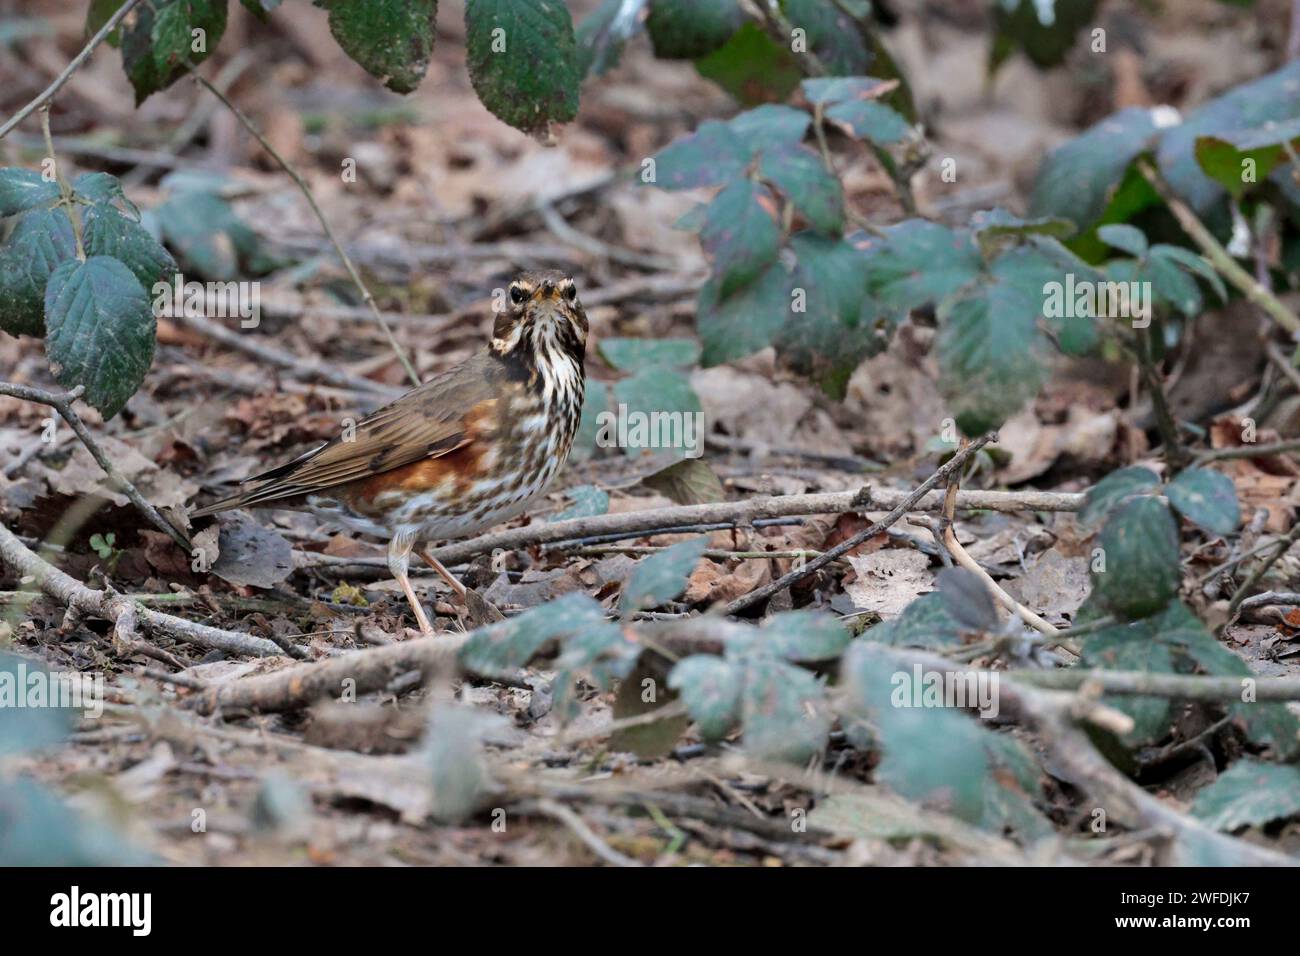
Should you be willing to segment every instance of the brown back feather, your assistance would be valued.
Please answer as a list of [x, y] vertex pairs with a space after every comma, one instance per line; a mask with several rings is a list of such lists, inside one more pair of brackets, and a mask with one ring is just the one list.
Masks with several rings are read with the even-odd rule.
[[193, 518], [233, 509], [293, 498], [385, 472], [421, 459], [439, 457], [463, 446], [469, 439], [467, 418], [475, 408], [497, 396], [502, 383], [511, 373], [507, 362], [485, 350], [465, 362], [415, 388], [358, 423], [353, 441], [334, 439], [282, 465], [245, 480], [256, 486], [190, 513]]

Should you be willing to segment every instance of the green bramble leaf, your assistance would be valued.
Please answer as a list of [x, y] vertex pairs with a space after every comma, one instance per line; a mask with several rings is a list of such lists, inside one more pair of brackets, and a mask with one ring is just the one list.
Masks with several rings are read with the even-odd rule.
[[884, 237], [872, 237], [866, 244], [868, 291], [890, 309], [903, 313], [943, 299], [980, 275], [984, 264], [968, 233], [919, 219], [912, 219], [884, 228]]
[[777, 259], [752, 282], [725, 298], [720, 295], [719, 284], [715, 278], [708, 279], [700, 291], [697, 302], [697, 327], [703, 347], [702, 363], [706, 366], [717, 365], [743, 357], [769, 345], [779, 336], [792, 317], [792, 276], [786, 265]]
[[1104, 570], [1096, 566], [1091, 571], [1093, 594], [1106, 610], [1125, 620], [1147, 617], [1163, 609], [1177, 594], [1180, 576], [1178, 527], [1166, 505], [1156, 497], [1137, 497], [1122, 505], [1109, 516], [1099, 536], [1098, 543], [1104, 557]]
[[330, 31], [343, 50], [351, 59], [393, 91], [404, 94], [414, 91], [424, 78], [434, 46], [437, 0], [314, 0], [315, 4], [328, 10]]
[[168, 87], [187, 72], [186, 63], [197, 65], [205, 60], [216, 48], [224, 32], [227, 15], [227, 0], [151, 0], [136, 7], [123, 23], [121, 47], [124, 69], [133, 86], [137, 106], [149, 96]]
[[600, 355], [612, 366], [622, 371], [635, 371], [649, 367], [687, 368], [696, 364], [700, 358], [701, 350], [699, 343], [693, 339], [679, 338], [651, 339], [611, 337], [601, 339], [599, 345]]
[[872, 65], [874, 57], [856, 23], [834, 3], [823, 0], [784, 0], [783, 9], [793, 29], [806, 31], [806, 44], [831, 74], [848, 76], [865, 74]]
[[645, 24], [656, 57], [662, 59], [699, 59], [723, 47], [746, 21], [744, 14], [735, 0], [652, 0]]
[[96, 205], [85, 208], [83, 215], [83, 244], [87, 256], [108, 256], [120, 261], [132, 272], [143, 287], [152, 294], [158, 282], [169, 282], [178, 269], [170, 254], [143, 226], [119, 212], [114, 206]]
[[146, 853], [133, 847], [117, 832], [76, 812], [53, 791], [31, 780], [22, 777], [12, 780], [0, 779], [0, 867], [140, 866], [157, 862]]
[[1241, 759], [1197, 794], [1191, 808], [1191, 814], [1216, 830], [1229, 832], [1248, 826], [1257, 827], [1300, 814], [1300, 767], [1273, 764], [1251, 759]]
[[879, 97], [890, 90], [890, 84], [885, 80], [861, 76], [852, 77], [826, 77], [805, 79], [800, 85], [809, 103], [826, 105], [853, 100]]
[[1074, 222], [1081, 232], [1089, 229], [1105, 215], [1112, 200], [1116, 197], [1131, 162], [1152, 144], [1159, 132], [1152, 110], [1130, 107], [1106, 118], [1050, 152], [1038, 171], [1029, 206], [1029, 216], [1036, 217], [1048, 216], [1065, 218]]
[[566, 489], [565, 494], [574, 504], [550, 517], [549, 521], [560, 521], [582, 517], [588, 517], [608, 513], [609, 499], [608, 493], [593, 485], [583, 485]]
[[0, 252], [0, 328], [11, 334], [41, 336], [45, 330], [45, 289], [51, 273], [62, 263], [75, 258], [76, 250], [73, 228], [64, 209], [32, 209], [21, 216], [8, 240]]
[[707, 207], [704, 225], [700, 233], [700, 241], [713, 266], [713, 275], [724, 298], [742, 286], [749, 284], [776, 260], [780, 247], [781, 231], [774, 216], [775, 200], [768, 188], [744, 178], [734, 181], [722, 190]]
[[778, 189], [808, 221], [814, 229], [837, 238], [843, 229], [845, 219], [843, 190], [838, 178], [828, 171], [822, 159], [815, 151], [799, 144], [785, 144], [763, 152], [759, 166], [759, 175]]
[[747, 144], [726, 122], [707, 121], [700, 124], [695, 132], [670, 144], [653, 158], [655, 173], [654, 184], [668, 190], [718, 186], [730, 181], [746, 167], [750, 160], [751, 153]]
[[1040, 217], [1032, 219], [1022, 219], [999, 208], [975, 214], [972, 221], [972, 234], [981, 253], [989, 260], [1009, 245], [1031, 236], [1044, 236], [1056, 239], [1068, 238], [1075, 233], [1074, 224], [1068, 220], [1050, 217]]
[[745, 750], [763, 758], [800, 763], [807, 761], [824, 746], [832, 721], [822, 682], [812, 673], [773, 657], [758, 656], [746, 659], [744, 686], [741, 697], [741, 715]]
[[606, 383], [589, 379], [586, 383], [582, 410], [577, 433], [570, 453], [572, 461], [583, 461], [594, 453], [596, 439], [600, 429], [600, 414], [608, 410], [609, 401]]
[[0, 167], [0, 217], [8, 217], [40, 205], [49, 205], [59, 199], [60, 193], [57, 183], [45, 180], [39, 172], [21, 167]]
[[740, 102], [747, 105], [784, 100], [798, 85], [802, 75], [797, 59], [786, 45], [778, 44], [756, 22], [746, 21], [734, 32], [725, 44], [706, 56], [696, 60], [695, 67], [700, 74], [716, 83]]
[[875, 771], [876, 778], [904, 797], [975, 823], [982, 819], [984, 802], [983, 785], [991, 766], [982, 746], [972, 745], [980, 730], [970, 719], [952, 708], [913, 706], [913, 695], [905, 692], [917, 675], [912, 667], [882, 645], [859, 641], [846, 653], [842, 666], [849, 713], [867, 721], [876, 730], [883, 755]]
[[967, 434], [979, 434], [999, 426], [1037, 394], [1043, 380], [1045, 343], [1037, 326], [1042, 310], [1042, 296], [1030, 294], [1009, 281], [995, 280], [976, 284], [942, 303], [937, 312], [940, 324], [937, 344], [944, 394], [960, 428]]
[[760, 150], [773, 148], [783, 144], [799, 142], [805, 137], [811, 124], [811, 116], [804, 111], [783, 104], [767, 103], [739, 114], [727, 122], [730, 128], [748, 148], [750, 157], [756, 155]]
[[910, 602], [898, 616], [867, 629], [862, 635], [862, 640], [894, 647], [907, 647], [930, 650], [952, 647], [960, 644], [967, 629], [951, 613], [948, 600], [938, 592], [924, 594]]
[[725, 737], [740, 722], [741, 696], [744, 685], [744, 670], [739, 664], [710, 655], [693, 655], [680, 660], [668, 676], [668, 687], [679, 692], [702, 739], [708, 742], [715, 742]]
[[496, 117], [528, 134], [546, 134], [552, 123], [574, 120], [578, 109], [581, 66], [569, 11], [561, 0], [469, 0], [466, 6], [467, 58], [471, 81], [480, 100]]
[[[1184, 199], [1197, 212], [1203, 214], [1226, 194], [1223, 182], [1208, 175], [1198, 160], [1197, 140], [1202, 137], [1230, 137], [1243, 145], [1281, 146], [1278, 138], [1271, 144], [1251, 139], [1256, 130], [1265, 140], [1295, 135], [1286, 124], [1300, 117], [1300, 96], [1296, 96], [1296, 86], [1300, 81], [1300, 61], [1292, 61], [1283, 67], [1252, 82], [1240, 85], [1199, 107], [1166, 131], [1160, 140], [1156, 155], [1161, 172], [1175, 193]], [[1224, 170], [1225, 178], [1231, 179], [1232, 172]], [[1261, 168], [1258, 179], [1267, 178]], [[1240, 180], [1240, 166], [1235, 176]]]
[[1212, 265], [1201, 256], [1183, 247], [1164, 244], [1157, 244], [1151, 248], [1151, 257], [1156, 260], [1163, 259], [1174, 263], [1206, 282], [1215, 292], [1221, 302], [1227, 302], [1227, 291], [1222, 279]]
[[1136, 227], [1122, 223], [1101, 226], [1097, 231], [1098, 237], [1108, 245], [1119, 249], [1139, 259], [1145, 257], [1148, 251], [1148, 242], [1144, 233]]
[[753, 637], [752, 646], [756, 651], [800, 663], [813, 663], [837, 659], [848, 646], [852, 636], [842, 622], [828, 614], [805, 610], [794, 610], [775, 614], [766, 619]]
[[1075, 43], [1080, 30], [1093, 22], [1100, 0], [1054, 0], [1049, 4], [1028, 0], [1001, 0], [993, 5], [995, 32], [989, 60], [989, 75], [993, 75], [1013, 51], [1020, 50], [1037, 66], [1044, 69], [1061, 64]]
[[[686, 376], [676, 370], [659, 366], [641, 368], [631, 376], [620, 380], [612, 386], [613, 403], [626, 413], [630, 422], [625, 441], [618, 441], [627, 457], [637, 457], [649, 450], [658, 450], [679, 457], [693, 451], [694, 445], [703, 441], [703, 435], [686, 435], [689, 416], [693, 428], [694, 416], [702, 410], [699, 399]], [[646, 422], [645, 430], [638, 429], [636, 422]], [[688, 436], [693, 439], [690, 448], [687, 441]], [[612, 442], [614, 436], [605, 436]]]
[[892, 145], [903, 140], [910, 130], [910, 126], [905, 117], [889, 106], [871, 99], [853, 99], [835, 103], [825, 110], [826, 118], [841, 127], [853, 137], [868, 140], [880, 146]]
[[[1081, 666], [1103, 670], [1132, 671], [1167, 674], [1176, 672], [1169, 646], [1154, 638], [1155, 624], [1149, 624], [1136, 633], [1134, 628], [1118, 625], [1087, 636], [1083, 641]], [[1134, 719], [1134, 729], [1122, 738], [1122, 743], [1130, 748], [1149, 745], [1163, 738], [1169, 731], [1171, 720], [1171, 701], [1165, 697], [1107, 695], [1106, 704]]]
[[588, 629], [599, 629], [607, 625], [605, 611], [595, 600], [582, 592], [571, 592], [551, 602], [529, 610], [512, 619], [482, 628], [472, 633], [460, 653], [461, 662], [473, 672], [490, 676], [506, 676], [528, 664], [548, 642]]
[[[75, 728], [80, 717], [79, 709], [55, 705], [60, 702], [48, 695], [53, 686], [53, 677], [42, 664], [32, 659], [0, 650], [0, 757], [36, 750], [63, 741]], [[33, 685], [39, 687], [43, 694], [38, 701], [32, 690]], [[0, 834], [4, 834], [4, 827], [0, 823]]]
[[1088, 489], [1083, 506], [1078, 515], [1080, 523], [1091, 528], [1099, 526], [1121, 503], [1135, 495], [1153, 493], [1161, 484], [1160, 478], [1153, 470], [1140, 466], [1130, 466], [1112, 472]]
[[143, 381], [153, 358], [156, 322], [147, 292], [127, 266], [113, 258], [103, 255], [63, 262], [50, 274], [45, 293], [46, 349], [56, 380], [66, 388], [85, 386], [84, 399], [109, 419], [116, 415]]
[[849, 378], [862, 359], [880, 350], [886, 342], [873, 323], [862, 321], [861, 316], [865, 307], [864, 254], [851, 243], [805, 231], [792, 237], [790, 243], [797, 260], [790, 310], [793, 314], [773, 342], [783, 359], [797, 370], [812, 377], [828, 395], [837, 398], [844, 396]]
[[1241, 516], [1234, 484], [1229, 477], [1213, 469], [1192, 467], [1182, 471], [1166, 489], [1166, 494], [1174, 508], [1187, 519], [1213, 534], [1226, 535], [1233, 533], [1240, 526]]
[[708, 541], [706, 535], [678, 543], [638, 562], [624, 588], [619, 607], [623, 614], [660, 605], [677, 597], [685, 590], [687, 581], [707, 547]]

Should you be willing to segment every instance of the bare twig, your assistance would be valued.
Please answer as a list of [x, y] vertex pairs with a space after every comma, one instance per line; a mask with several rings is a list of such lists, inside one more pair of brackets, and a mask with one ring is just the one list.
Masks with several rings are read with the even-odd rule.
[[152, 505], [148, 502], [137, 488], [119, 472], [90, 433], [72, 405], [85, 389], [79, 386], [68, 392], [58, 394], [34, 387], [0, 382], [0, 394], [45, 405], [52, 408], [65, 420], [105, 473], [111, 487], [125, 495], [150, 524], [167, 535], [188, 553], [192, 546], [185, 534], [175, 527]]
[[[640, 862], [615, 851], [590, 829], [577, 813], [553, 799], [545, 798], [534, 801], [532, 805], [537, 811], [551, 817], [566, 826], [576, 836], [599, 858], [612, 865], [622, 867], [640, 867], [644, 865]], [[518, 812], [526, 812], [521, 807]]]
[[283, 653], [274, 643], [245, 634], [194, 623], [149, 609], [120, 594], [92, 589], [47, 562], [29, 549], [7, 528], [0, 526], [0, 563], [9, 566], [20, 579], [30, 578], [37, 587], [72, 610], [114, 622], [116, 635], [122, 640], [130, 640], [130, 633], [136, 624], [146, 632], [199, 646], [235, 654], [255, 656], [273, 656]]
[[1200, 248], [1210, 263], [1219, 273], [1276, 322], [1294, 336], [1300, 335], [1300, 319], [1231, 256], [1215, 238], [1186, 203], [1181, 200], [1151, 163], [1144, 159], [1138, 162], [1138, 169], [1156, 191], [1184, 230]]
[[1296, 368], [1278, 345], [1272, 341], [1267, 341], [1265, 345], [1266, 354], [1281, 374], [1289, 380], [1296, 390], [1300, 392], [1300, 369]]
[[457, 672], [457, 655], [469, 635], [447, 633], [366, 649], [316, 662], [300, 664], [272, 673], [216, 685], [194, 700], [198, 710], [206, 715], [216, 711], [245, 710], [276, 712], [296, 709], [326, 697], [339, 697], [346, 687], [357, 694], [381, 690], [401, 675], [419, 670], [426, 678], [435, 674]]
[[1148, 696], [1182, 700], [1213, 702], [1241, 702], [1244, 681], [1251, 680], [1255, 699], [1259, 701], [1300, 701], [1300, 677], [1239, 677], [1172, 674], [1154, 672], [1093, 670], [1074, 667], [1050, 670], [1016, 670], [1003, 673], [1005, 677], [1046, 689], [1077, 690], [1091, 684], [1107, 694], [1123, 696]]
[[1149, 394], [1158, 429], [1165, 446], [1165, 458], [1172, 471], [1177, 471], [1187, 464], [1189, 455], [1178, 434], [1178, 427], [1168, 403], [1165, 391], [1165, 386], [1151, 353], [1149, 333], [1148, 329], [1136, 329], [1135, 334], [1135, 350], [1140, 374]]
[[1198, 465], [1214, 461], [1233, 459], [1255, 458], [1296, 451], [1300, 451], [1300, 439], [1290, 439], [1277, 442], [1264, 444], [1250, 444], [1209, 450], [1197, 455]]
[[99, 45], [114, 31], [124, 18], [140, 0], [126, 0], [118, 10], [112, 15], [59, 75], [35, 98], [20, 110], [0, 127], [0, 140], [34, 111], [49, 102], [84, 63]]
[[1275, 551], [1258, 564], [1234, 592], [1229, 602], [1228, 613], [1224, 626], [1234, 619], [1250, 591], [1256, 584], [1290, 548], [1300, 536], [1300, 521], [1297, 521], [1287, 535], [1275, 542]]
[[1300, 593], [1268, 591], [1243, 600], [1239, 606], [1242, 611], [1262, 606], [1273, 605], [1295, 606], [1300, 605]]
[[204, 316], [191, 316], [182, 311], [174, 316], [172, 320], [220, 343], [283, 369], [292, 375], [311, 381], [319, 381], [356, 392], [391, 398], [400, 394], [401, 390], [342, 371], [318, 360], [303, 359], [291, 353], [261, 341], [256, 337], [239, 334]]
[[857, 547], [865, 541], [884, 531], [920, 502], [928, 492], [961, 468], [970, 457], [986, 444], [997, 439], [996, 433], [990, 431], [958, 451], [915, 490], [898, 503], [886, 516], [827, 551], [815, 559], [760, 588], [731, 602], [726, 609], [727, 614], [735, 614], [779, 592]]
[[190, 62], [182, 61], [191, 75], [226, 107], [294, 182], [304, 197], [345, 267], [353, 283], [361, 293], [362, 298], [388, 339], [390, 345], [415, 386], [421, 384], [419, 376], [406, 353], [394, 335], [390, 326], [376, 305], [375, 300], [334, 231], [306, 181], [294, 166], [287, 161], [262, 134], [255, 125], [223, 92], [201, 75]]
[[[954, 470], [950, 475], [937, 537], [957, 564], [974, 574], [981, 580], [995, 601], [1035, 629], [1056, 639], [1049, 646], [1065, 645], [1070, 643], [1060, 639], [1058, 629], [1034, 612], [1017, 601], [994, 581], [992, 577], [973, 559], [959, 542], [955, 532], [955, 511], [959, 489], [960, 473]], [[1078, 656], [1077, 647], [1069, 646], [1068, 650]], [[962, 446], [964, 451], [969, 442], [963, 437]]]
[[582, 232], [569, 224], [550, 202], [539, 201], [536, 208], [546, 228], [561, 241], [594, 256], [641, 269], [679, 272], [683, 265], [680, 261], [666, 257], [616, 246]]
[[[516, 528], [445, 545], [431, 552], [444, 565], [451, 566], [499, 549], [511, 550], [530, 545], [578, 540], [608, 533], [643, 532], [647, 534], [684, 525], [722, 523], [745, 525], [759, 519], [806, 515], [888, 510], [905, 503], [905, 510], [936, 511], [942, 506], [942, 493], [923, 494], [918, 496], [894, 489], [877, 488], [867, 485], [857, 491], [757, 497], [741, 501], [669, 507], [565, 520]], [[1079, 510], [1085, 497], [1083, 493], [976, 491], [964, 491], [958, 494], [957, 508], [1011, 512], [1026, 511], [1073, 512]]]

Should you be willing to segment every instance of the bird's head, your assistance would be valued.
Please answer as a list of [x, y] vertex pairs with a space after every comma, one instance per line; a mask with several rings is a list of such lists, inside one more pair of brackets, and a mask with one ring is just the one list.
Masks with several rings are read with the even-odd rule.
[[562, 350], [582, 362], [588, 330], [588, 322], [572, 278], [557, 270], [521, 273], [506, 289], [504, 303], [499, 311], [494, 324], [491, 349], [502, 356], [510, 355], [522, 347], [539, 360], [545, 360], [548, 352]]

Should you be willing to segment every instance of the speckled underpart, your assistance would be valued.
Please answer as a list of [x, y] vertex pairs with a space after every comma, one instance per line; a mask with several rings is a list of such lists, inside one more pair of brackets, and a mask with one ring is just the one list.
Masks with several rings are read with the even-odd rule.
[[579, 424], [584, 391], [583, 359], [588, 324], [571, 279], [556, 271], [524, 274], [510, 286], [507, 307], [496, 317], [490, 346], [466, 362], [421, 385], [359, 423], [350, 441], [337, 438], [251, 480], [248, 490], [193, 513], [198, 516], [239, 507], [277, 507], [304, 510], [355, 532], [390, 538], [390, 552], [409, 553], [414, 544], [473, 534], [517, 515], [550, 484], [566, 460]]
[[535, 355], [523, 374], [510, 371], [504, 394], [492, 402], [485, 421], [478, 422], [474, 440], [468, 447], [402, 469], [411, 472], [404, 483], [387, 473], [306, 497], [306, 506], [314, 515], [360, 533], [386, 537], [398, 533], [423, 542], [472, 535], [516, 516], [547, 489], [567, 459], [580, 420], [585, 380], [579, 343], [565, 340], [564, 318], [546, 316], [536, 320], [502, 363], [511, 363]]

